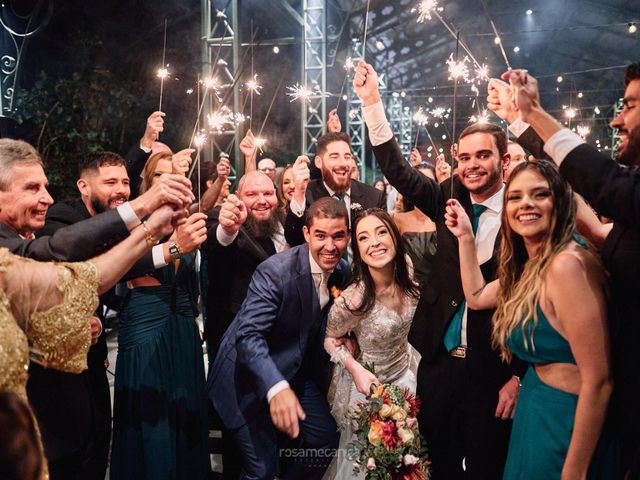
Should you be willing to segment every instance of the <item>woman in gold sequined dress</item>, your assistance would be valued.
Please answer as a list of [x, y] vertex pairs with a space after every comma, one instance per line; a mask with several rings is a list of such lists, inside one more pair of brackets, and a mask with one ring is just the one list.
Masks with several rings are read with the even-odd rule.
[[[98, 303], [98, 295], [108, 290], [128, 271], [138, 258], [151, 249], [157, 239], [172, 231], [171, 221], [183, 216], [182, 212], [174, 212], [173, 207], [165, 206], [155, 212], [146, 223], [135, 228], [127, 238], [107, 252], [87, 262], [69, 263], [50, 263], [38, 262], [13, 255], [6, 248], [0, 248], [0, 392], [13, 392], [27, 402], [26, 387], [29, 361], [36, 361], [46, 367], [72, 373], [79, 373], [87, 368], [86, 359], [91, 340], [90, 319]], [[47, 478], [46, 463], [42, 477]]]

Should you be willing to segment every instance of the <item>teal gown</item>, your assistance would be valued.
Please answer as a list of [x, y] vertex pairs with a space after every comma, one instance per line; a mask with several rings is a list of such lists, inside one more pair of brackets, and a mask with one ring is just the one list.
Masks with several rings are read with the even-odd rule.
[[209, 472], [207, 413], [204, 366], [201, 339], [195, 320], [197, 313], [195, 299], [197, 284], [194, 266], [194, 255], [186, 255], [181, 258], [178, 272], [172, 264], [155, 272], [154, 276], [161, 282], [161, 286], [141, 287], [130, 290], [120, 315], [114, 398], [114, 423], [110, 475], [111, 480], [138, 480], [205, 479]]
[[[527, 323], [525, 336], [520, 325], [516, 326], [508, 340], [508, 347], [512, 353], [530, 364], [522, 381], [514, 418], [506, 464], [503, 476], [503, 480], [559, 480], [570, 442], [573, 429], [578, 396], [550, 386], [542, 382], [534, 368], [534, 364], [561, 363], [576, 364], [568, 342], [548, 321], [540, 307], [537, 306], [538, 323], [534, 330], [533, 322]], [[614, 474], [614, 454], [611, 442], [607, 441], [608, 435], [604, 434], [601, 438], [593, 457], [588, 479], [610, 479], [617, 478]], [[531, 346], [532, 337], [535, 350]], [[525, 347], [525, 337], [528, 342]]]

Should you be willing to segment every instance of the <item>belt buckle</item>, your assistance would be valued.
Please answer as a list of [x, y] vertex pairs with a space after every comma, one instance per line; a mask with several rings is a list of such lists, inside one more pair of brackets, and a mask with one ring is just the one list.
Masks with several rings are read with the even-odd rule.
[[459, 358], [466, 358], [466, 353], [467, 347], [465, 346], [458, 346], [449, 352], [452, 357]]

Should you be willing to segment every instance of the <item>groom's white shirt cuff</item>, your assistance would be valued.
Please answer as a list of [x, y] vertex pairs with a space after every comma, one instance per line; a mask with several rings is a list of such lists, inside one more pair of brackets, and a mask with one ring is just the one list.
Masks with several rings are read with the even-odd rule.
[[393, 133], [387, 120], [382, 102], [377, 102], [377, 103], [362, 108], [363, 118], [369, 130], [369, 136], [372, 146], [378, 146], [392, 139], [393, 137]]
[[286, 380], [282, 380], [278, 382], [268, 390], [267, 395], [267, 402], [270, 403], [273, 397], [275, 397], [277, 394], [286, 389], [289, 388], [289, 384]]

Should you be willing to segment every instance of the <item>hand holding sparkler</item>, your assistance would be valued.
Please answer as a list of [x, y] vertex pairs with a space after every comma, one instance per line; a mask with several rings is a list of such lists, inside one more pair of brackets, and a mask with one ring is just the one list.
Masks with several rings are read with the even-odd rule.
[[341, 131], [341, 124], [336, 107], [329, 112], [327, 124], [327, 131], [333, 133], [337, 133]]
[[451, 166], [446, 162], [444, 154], [439, 154], [436, 159], [435, 172], [437, 182], [440, 183], [451, 177]]
[[487, 106], [489, 110], [493, 111], [497, 116], [511, 124], [518, 118], [519, 114], [514, 101], [514, 93], [508, 83], [498, 79], [492, 78], [488, 84]]
[[225, 234], [231, 236], [235, 236], [244, 222], [246, 221], [248, 214], [245, 204], [234, 194], [230, 194], [221, 207], [218, 219], [221, 227]]
[[148, 117], [145, 132], [143, 136], [140, 141], [141, 146], [147, 149], [152, 149], [153, 143], [158, 139], [160, 134], [163, 130], [164, 120], [165, 113], [158, 111], [154, 112]]
[[258, 147], [256, 143], [256, 139], [251, 130], [249, 129], [239, 145], [241, 153], [242, 153], [245, 159], [245, 173], [247, 172], [256, 170], [257, 166], [256, 163], [257, 151]]
[[230, 160], [226, 157], [221, 157], [216, 167], [217, 178], [221, 179], [223, 181], [227, 179], [230, 174]]
[[310, 171], [308, 165], [310, 162], [309, 157], [302, 155], [298, 156], [292, 168], [292, 172], [294, 188], [294, 192], [293, 197], [299, 205], [305, 205], [305, 196], [307, 187], [310, 180]]
[[410, 153], [409, 160], [410, 162], [414, 167], [419, 165], [422, 161], [422, 157], [418, 149], [417, 148], [413, 148]]
[[378, 88], [378, 76], [372, 65], [368, 64], [364, 60], [360, 60], [357, 65], [353, 82], [353, 86], [356, 93], [363, 103], [363, 106], [369, 106], [377, 103], [381, 101], [381, 99]]
[[505, 72], [502, 76], [503, 80], [508, 80], [513, 91], [514, 101], [522, 119], [528, 123], [529, 116], [537, 110], [541, 110], [540, 100], [537, 79], [528, 74], [527, 70], [519, 69]]
[[172, 173], [180, 175], [185, 175], [188, 171], [192, 161], [191, 154], [196, 150], [189, 148], [180, 151], [176, 153], [172, 156]]

